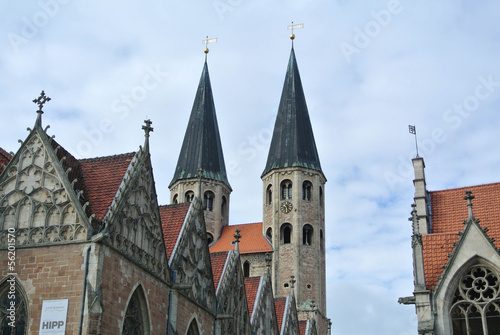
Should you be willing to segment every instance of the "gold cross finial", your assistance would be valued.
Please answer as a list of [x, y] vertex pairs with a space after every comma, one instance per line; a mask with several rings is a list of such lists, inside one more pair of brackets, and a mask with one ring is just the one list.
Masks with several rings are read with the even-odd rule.
[[33, 100], [33, 102], [39, 106], [37, 113], [42, 114], [43, 114], [43, 107], [45, 103], [51, 100], [51, 98], [45, 95], [44, 89], [43, 91], [42, 89], [40, 96], [36, 99]]
[[203, 45], [204, 43], [205, 45], [204, 53], [207, 54], [209, 53], [209, 49], [208, 49], [207, 45], [211, 43], [215, 43], [217, 42], [217, 38], [213, 38], [209, 39], [207, 35], [206, 38], [206, 39], [202, 41]]
[[290, 39], [293, 41], [295, 38], [295, 36], [293, 32], [294, 29], [299, 29], [304, 28], [304, 24], [295, 24], [294, 26], [293, 21], [292, 21], [290, 26], [287, 26], [287, 30], [291, 30], [292, 32], [290, 36]]

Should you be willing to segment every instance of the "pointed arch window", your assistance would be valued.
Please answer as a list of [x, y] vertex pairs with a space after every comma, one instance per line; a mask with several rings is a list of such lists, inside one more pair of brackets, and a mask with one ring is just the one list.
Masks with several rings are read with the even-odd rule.
[[206, 210], [213, 211], [213, 204], [215, 196], [213, 192], [211, 191], [207, 191], [204, 195], [203, 208]]
[[175, 194], [173, 198], [172, 204], [173, 203], [174, 204], [178, 204], [178, 194]]
[[306, 245], [312, 245], [313, 233], [313, 228], [311, 225], [307, 224], [303, 226], [303, 244]]
[[303, 200], [310, 201], [311, 201], [312, 183], [309, 181], [304, 181], [303, 183], [302, 192], [302, 196]]
[[185, 194], [186, 201], [187, 203], [191, 203], [194, 199], [194, 192], [190, 190], [191, 191], [187, 191]]
[[[27, 314], [27, 302], [23, 292], [22, 288], [14, 277], [7, 277], [0, 286], [0, 334], [4, 335], [22, 335], [27, 334], [28, 325], [27, 324], [28, 319]], [[11, 312], [7, 309], [11, 306], [12, 300], [16, 306], [14, 324], [12, 324], [12, 321], [9, 317]], [[15, 281], [10, 280], [11, 278]], [[15, 327], [11, 326], [15, 325]]]
[[250, 263], [248, 260], [244, 262], [243, 267], [243, 271], [244, 277], [250, 277]]
[[131, 297], [127, 307], [123, 324], [123, 328], [122, 335], [144, 335], [150, 333], [149, 324], [149, 319], [148, 315], [146, 299], [143, 291], [140, 285], [135, 291]]
[[281, 226], [280, 233], [280, 239], [282, 244], [290, 244], [292, 240], [292, 225], [289, 223], [285, 223]]
[[281, 182], [281, 194], [282, 200], [288, 199], [292, 199], [292, 182], [288, 179]]
[[450, 316], [453, 329], [453, 334], [458, 335], [491, 334], [496, 334], [500, 328], [500, 274], [484, 265], [477, 265], [472, 267], [461, 277], [455, 292], [450, 311]]
[[272, 203], [272, 186], [271, 184], [269, 185], [268, 186], [266, 190], [266, 201], [267, 205], [273, 204]]
[[186, 335], [198, 335], [200, 334], [199, 329], [195, 318], [192, 322], [191, 322]]

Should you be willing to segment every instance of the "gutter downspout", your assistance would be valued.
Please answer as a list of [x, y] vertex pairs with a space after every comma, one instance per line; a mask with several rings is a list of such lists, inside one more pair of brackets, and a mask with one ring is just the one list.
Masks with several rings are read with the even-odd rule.
[[78, 334], [81, 335], [82, 333], [83, 322], [84, 310], [85, 298], [86, 294], [87, 282], [88, 271], [89, 265], [89, 260], [90, 256], [91, 246], [89, 246], [87, 250], [86, 260], [85, 265], [84, 279], [82, 297], [81, 306], [80, 317], [79, 330]]
[[[170, 335], [171, 329], [171, 323], [170, 323], [172, 304], [172, 296], [173, 286], [170, 290], [169, 295], [169, 305], [168, 309], [167, 328], [167, 335]], [[172, 287], [174, 282], [175, 284], [177, 277], [177, 273], [176, 271], [172, 271], [171, 274], [171, 279], [172, 285]]]

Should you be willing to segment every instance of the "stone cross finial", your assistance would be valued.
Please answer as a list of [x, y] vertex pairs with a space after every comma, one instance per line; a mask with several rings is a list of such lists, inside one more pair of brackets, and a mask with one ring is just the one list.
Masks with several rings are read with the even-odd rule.
[[476, 197], [473, 195], [471, 190], [468, 190], [464, 193], [466, 193], [466, 196], [464, 196], [464, 200], [467, 200], [468, 214], [468, 218], [469, 220], [473, 220], [474, 218], [472, 208], [472, 200]]
[[292, 274], [290, 282], [292, 290], [294, 287], [295, 282], [296, 284], [296, 280], [294, 278], [296, 277], [293, 275]]
[[37, 114], [36, 124], [40, 126], [41, 126], [41, 116], [43, 113], [43, 107], [45, 103], [51, 100], [51, 98], [46, 96], [44, 91], [42, 89], [40, 96], [36, 99], [33, 100], [34, 103], [38, 105], [39, 109], [37, 111], [38, 116]]
[[145, 132], [145, 136], [148, 137], [149, 137], [150, 132], [153, 132], [154, 128], [152, 126], [151, 128], [152, 122], [150, 119], [146, 119], [148, 120], [144, 120], [145, 125], [143, 126], [142, 127], [142, 128]]
[[235, 243], [239, 243], [240, 242], [240, 238], [243, 236], [240, 235], [240, 231], [241, 230], [237, 229], [235, 230], [235, 234], [233, 235], [235, 239]]
[[266, 268], [268, 268], [269, 269], [271, 265], [272, 259], [272, 257], [270, 253], [269, 252], [265, 254]]
[[40, 95], [38, 98], [33, 100], [33, 102], [39, 106], [37, 113], [42, 114], [43, 114], [43, 107], [45, 103], [51, 100], [51, 98], [45, 95], [44, 90], [42, 90]]

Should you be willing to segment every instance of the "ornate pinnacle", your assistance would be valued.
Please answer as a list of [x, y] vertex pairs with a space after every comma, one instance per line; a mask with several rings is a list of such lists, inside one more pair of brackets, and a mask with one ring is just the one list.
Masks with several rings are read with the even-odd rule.
[[292, 290], [294, 287], [294, 285], [296, 281], [294, 278], [296, 277], [293, 275], [292, 274], [290, 282]]
[[269, 269], [271, 265], [272, 259], [272, 257], [270, 253], [269, 252], [265, 254], [266, 268], [268, 268]]
[[240, 238], [243, 236], [240, 235], [240, 231], [241, 230], [237, 229], [235, 230], [235, 234], [233, 235], [235, 239], [235, 243], [239, 243], [240, 242]]
[[466, 193], [466, 196], [464, 196], [464, 200], [467, 200], [468, 212], [468, 220], [474, 220], [474, 218], [472, 208], [472, 199], [476, 198], [474, 197], [476, 196], [472, 195], [472, 191], [470, 190], [468, 190], [464, 193]]

